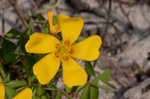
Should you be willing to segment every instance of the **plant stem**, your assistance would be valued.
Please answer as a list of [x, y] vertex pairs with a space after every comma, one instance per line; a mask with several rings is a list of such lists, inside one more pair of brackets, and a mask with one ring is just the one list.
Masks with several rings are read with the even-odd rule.
[[55, 8], [59, 5], [61, 5], [59, 4], [63, 1], [61, 0], [57, 0], [56, 4], [51, 6], [50, 8], [46, 8], [38, 10], [35, 12], [37, 14], [42, 12], [46, 12], [53, 9], [54, 8]]
[[28, 25], [23, 13], [19, 7], [18, 8], [17, 0], [8, 0], [10, 4], [14, 7], [17, 13], [23, 24], [27, 29], [28, 27]]
[[0, 72], [2, 76], [2, 77], [4, 80], [6, 76], [4, 71], [2, 67], [2, 64], [0, 62]]

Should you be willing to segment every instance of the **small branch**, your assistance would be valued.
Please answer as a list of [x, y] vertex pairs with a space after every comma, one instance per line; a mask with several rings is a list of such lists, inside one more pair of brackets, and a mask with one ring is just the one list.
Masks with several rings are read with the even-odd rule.
[[5, 31], [5, 22], [4, 13], [4, 9], [2, 9], [2, 32], [4, 35]]
[[23, 24], [27, 29], [28, 27], [28, 25], [23, 13], [19, 7], [18, 8], [17, 1], [15, 0], [8, 0], [10, 4], [14, 7], [17, 13]]
[[2, 64], [0, 62], [0, 74], [1, 74], [3, 79], [5, 79], [6, 76], [4, 71], [2, 67]]
[[52, 8], [56, 8], [59, 4], [60, 6], [60, 3], [63, 1], [61, 0], [57, 0], [56, 4], [51, 6], [50, 8], [40, 9], [42, 10], [38, 10], [34, 13], [38, 13], [36, 14], [43, 12], [49, 12], [47, 11], [54, 9]]
[[33, 5], [36, 10], [38, 9], [38, 7], [34, 0], [31, 0], [31, 1]]
[[108, 7], [108, 9], [106, 21], [106, 26], [104, 32], [104, 38], [105, 36], [107, 33], [106, 33], [109, 25], [109, 21], [111, 13], [112, 4], [112, 0], [109, 0], [108, 4], [109, 2]]

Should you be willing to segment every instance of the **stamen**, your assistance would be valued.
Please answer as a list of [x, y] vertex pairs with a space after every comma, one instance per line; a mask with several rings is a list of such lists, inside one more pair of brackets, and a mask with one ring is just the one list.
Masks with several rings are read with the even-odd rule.
[[56, 43], [56, 48], [59, 48], [59, 43]]
[[65, 46], [70, 46], [70, 41], [69, 40], [65, 40], [64, 43]]
[[66, 61], [70, 60], [69, 59], [69, 56], [63, 56], [63, 60]]
[[58, 59], [59, 57], [59, 56], [56, 52], [55, 55]]
[[72, 47], [69, 52], [71, 54], [73, 54], [74, 51]]

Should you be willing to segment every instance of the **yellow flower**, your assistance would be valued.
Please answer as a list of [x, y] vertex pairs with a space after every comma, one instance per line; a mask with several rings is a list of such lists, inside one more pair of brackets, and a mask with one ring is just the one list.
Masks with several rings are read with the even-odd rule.
[[62, 40], [61, 42], [56, 38], [53, 36], [48, 34], [40, 33], [36, 32], [31, 35], [29, 40], [28, 41], [25, 46], [27, 52], [30, 53], [42, 54], [47, 53], [47, 55], [37, 62], [33, 67], [33, 71], [36, 76], [38, 80], [41, 84], [46, 84], [50, 82], [57, 72], [60, 66], [60, 63], [62, 63], [63, 77], [64, 83], [69, 87], [76, 86], [80, 86], [84, 85], [87, 81], [87, 75], [85, 71], [72, 57], [88, 61], [92, 61], [97, 59], [98, 58], [100, 54], [99, 49], [102, 43], [102, 41], [100, 37], [96, 35], [90, 37], [78, 43], [75, 43], [75, 42], [80, 34], [81, 31], [84, 23], [82, 18], [76, 17], [71, 18], [71, 17], [60, 14], [59, 16], [58, 14], [58, 24], [60, 29], [62, 33]]
[[52, 11], [48, 11], [48, 20], [49, 24], [50, 32], [56, 35], [59, 31], [60, 33], [60, 30], [58, 24], [53, 24], [53, 12]]
[[[20, 92], [14, 97], [12, 98], [15, 99], [32, 99], [32, 90], [30, 88], [26, 88], [24, 89]], [[0, 99], [5, 99], [5, 88], [4, 84], [0, 82]]]

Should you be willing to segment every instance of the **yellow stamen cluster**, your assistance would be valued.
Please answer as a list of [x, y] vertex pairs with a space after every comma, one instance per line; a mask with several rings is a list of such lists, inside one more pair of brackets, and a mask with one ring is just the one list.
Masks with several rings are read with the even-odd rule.
[[56, 48], [57, 50], [55, 54], [56, 57], [64, 60], [68, 60], [72, 53], [73, 53], [73, 49], [71, 48], [70, 41], [69, 40], [65, 40], [64, 42], [60, 44], [56, 44]]

